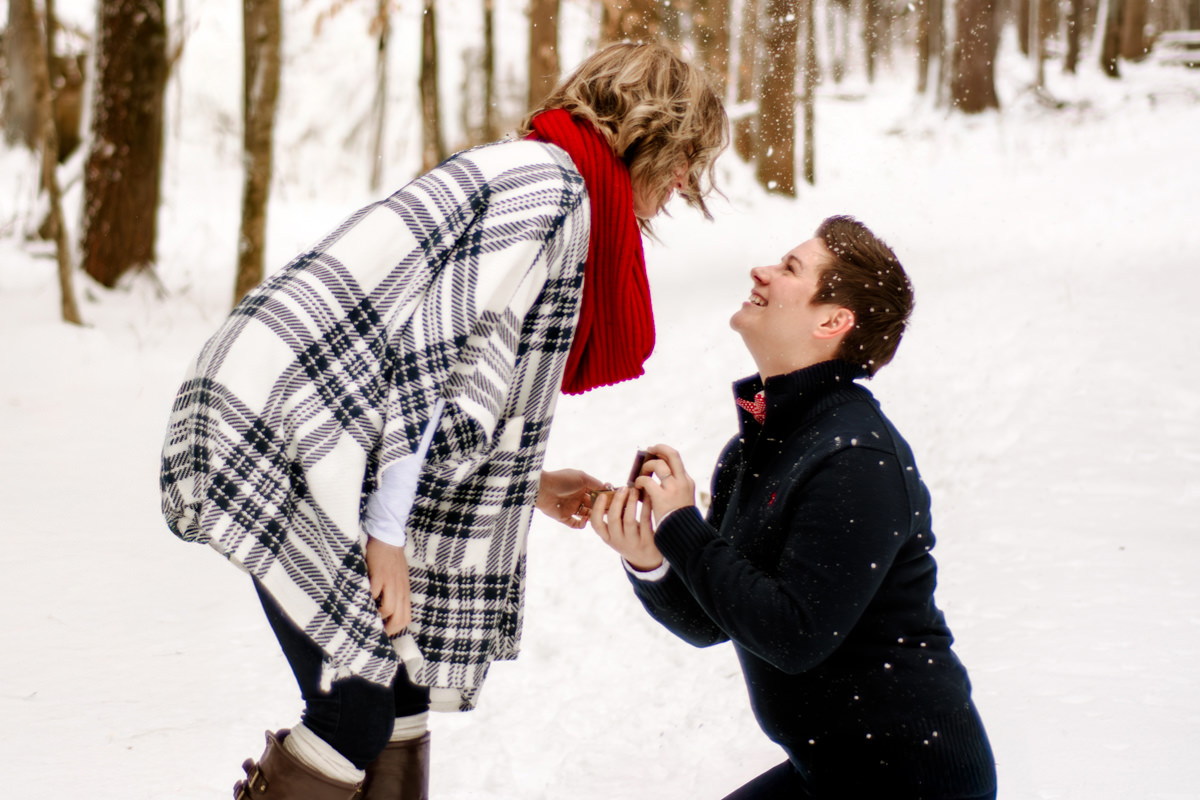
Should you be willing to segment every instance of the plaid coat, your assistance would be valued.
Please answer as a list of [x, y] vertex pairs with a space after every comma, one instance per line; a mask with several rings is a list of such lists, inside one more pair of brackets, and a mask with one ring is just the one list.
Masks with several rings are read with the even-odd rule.
[[[162, 455], [161, 484], [164, 517], [176, 536], [209, 545], [258, 578], [299, 626], [326, 651], [329, 677], [355, 674], [379, 683], [390, 682], [402, 657], [414, 681], [431, 687], [435, 708], [471, 708], [491, 661], [516, 657], [521, 629], [525, 544], [553, 412], [578, 315], [589, 232], [589, 208], [583, 180], [565, 152], [544, 143], [513, 140], [460, 153], [388, 198], [361, 210], [245, 298], [205, 346], [176, 396]], [[421, 472], [407, 531], [414, 620], [400, 640], [389, 642], [369, 592], [360, 518], [380, 471], [415, 451], [439, 396], [446, 404]]]

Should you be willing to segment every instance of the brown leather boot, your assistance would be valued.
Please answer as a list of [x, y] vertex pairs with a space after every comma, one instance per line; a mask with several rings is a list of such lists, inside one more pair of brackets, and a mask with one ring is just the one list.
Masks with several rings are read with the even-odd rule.
[[429, 794], [430, 733], [426, 733], [418, 739], [389, 743], [380, 756], [366, 768], [366, 776], [359, 800], [428, 800]]
[[282, 746], [282, 742], [290, 732], [287, 728], [276, 733], [266, 732], [267, 746], [257, 765], [251, 758], [244, 761], [243, 768], [247, 774], [247, 780], [236, 782], [234, 789], [234, 800], [350, 800], [356, 796], [361, 785], [339, 782], [312, 769], [298, 760]]

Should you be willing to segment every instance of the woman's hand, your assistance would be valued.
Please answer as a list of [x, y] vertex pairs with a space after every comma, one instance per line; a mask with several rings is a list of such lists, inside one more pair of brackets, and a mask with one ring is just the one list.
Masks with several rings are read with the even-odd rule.
[[655, 526], [672, 511], [694, 505], [695, 499], [695, 482], [686, 472], [678, 451], [669, 446], [660, 444], [650, 448], [651, 458], [644, 463], [640, 475], [634, 483], [635, 487], [642, 491], [648, 500], [652, 510]]
[[619, 553], [634, 568], [641, 571], [650, 571], [662, 565], [664, 559], [654, 542], [654, 532], [650, 516], [650, 507], [644, 503], [639, 504], [640, 494], [637, 489], [622, 487], [614, 492], [599, 495], [591, 509], [590, 519], [593, 529], [599, 534], [603, 541]]
[[608, 490], [612, 487], [580, 470], [572, 469], [554, 471], [543, 471], [540, 479], [536, 507], [556, 521], [573, 528], [582, 528], [587, 520], [591, 510], [596, 493]]
[[389, 638], [399, 633], [412, 621], [409, 573], [404, 548], [394, 546], [368, 536], [366, 557], [371, 596], [375, 601]]

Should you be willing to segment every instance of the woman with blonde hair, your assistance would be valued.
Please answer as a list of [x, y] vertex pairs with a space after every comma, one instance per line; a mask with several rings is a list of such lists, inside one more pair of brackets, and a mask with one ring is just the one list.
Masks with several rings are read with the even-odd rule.
[[428, 711], [472, 709], [492, 661], [516, 657], [522, 618], [526, 533], [535, 507], [567, 525], [582, 527], [597, 480], [577, 470], [541, 470], [556, 398], [637, 377], [654, 344], [654, 326], [640, 236], [675, 191], [706, 216], [715, 159], [727, 142], [727, 120], [719, 99], [699, 72], [659, 45], [616, 44], [591, 56], [524, 122], [518, 138], [461, 152], [386, 199], [362, 209], [246, 297], [203, 349], [176, 398], [162, 458], [163, 511], [171, 530], [184, 540], [208, 544], [250, 573], [306, 703], [300, 725], [267, 735], [267, 750], [234, 790], [238, 798], [409, 800], [428, 796]]

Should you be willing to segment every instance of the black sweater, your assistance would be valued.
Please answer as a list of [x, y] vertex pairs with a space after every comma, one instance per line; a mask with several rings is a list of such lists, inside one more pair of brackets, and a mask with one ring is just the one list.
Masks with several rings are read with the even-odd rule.
[[[712, 506], [706, 521], [694, 507], [674, 511], [659, 527], [655, 541], [671, 566], [661, 581], [631, 580], [640, 599], [654, 617], [687, 642], [701, 646], [732, 640], [743, 669], [755, 715], [766, 734], [783, 746], [802, 773], [841, 758], [843, 766], [816, 776], [815, 786], [845, 784], [835, 771], [857, 771], [886, 741], [891, 760], [924, 760], [913, 780], [926, 787], [965, 770], [963, 787], [985, 784], [992, 765], [985, 735], [972, 706], [967, 673], [951, 649], [952, 635], [933, 599], [936, 581], [929, 494], [920, 478], [909, 446], [886, 418], [871, 393], [853, 381], [861, 372], [843, 361], [830, 361], [760, 383], [756, 377], [735, 384], [736, 396], [747, 399], [765, 387], [766, 417], [762, 426], [741, 410], [741, 433], [726, 446], [714, 474]], [[920, 790], [913, 796], [939, 796]]]

